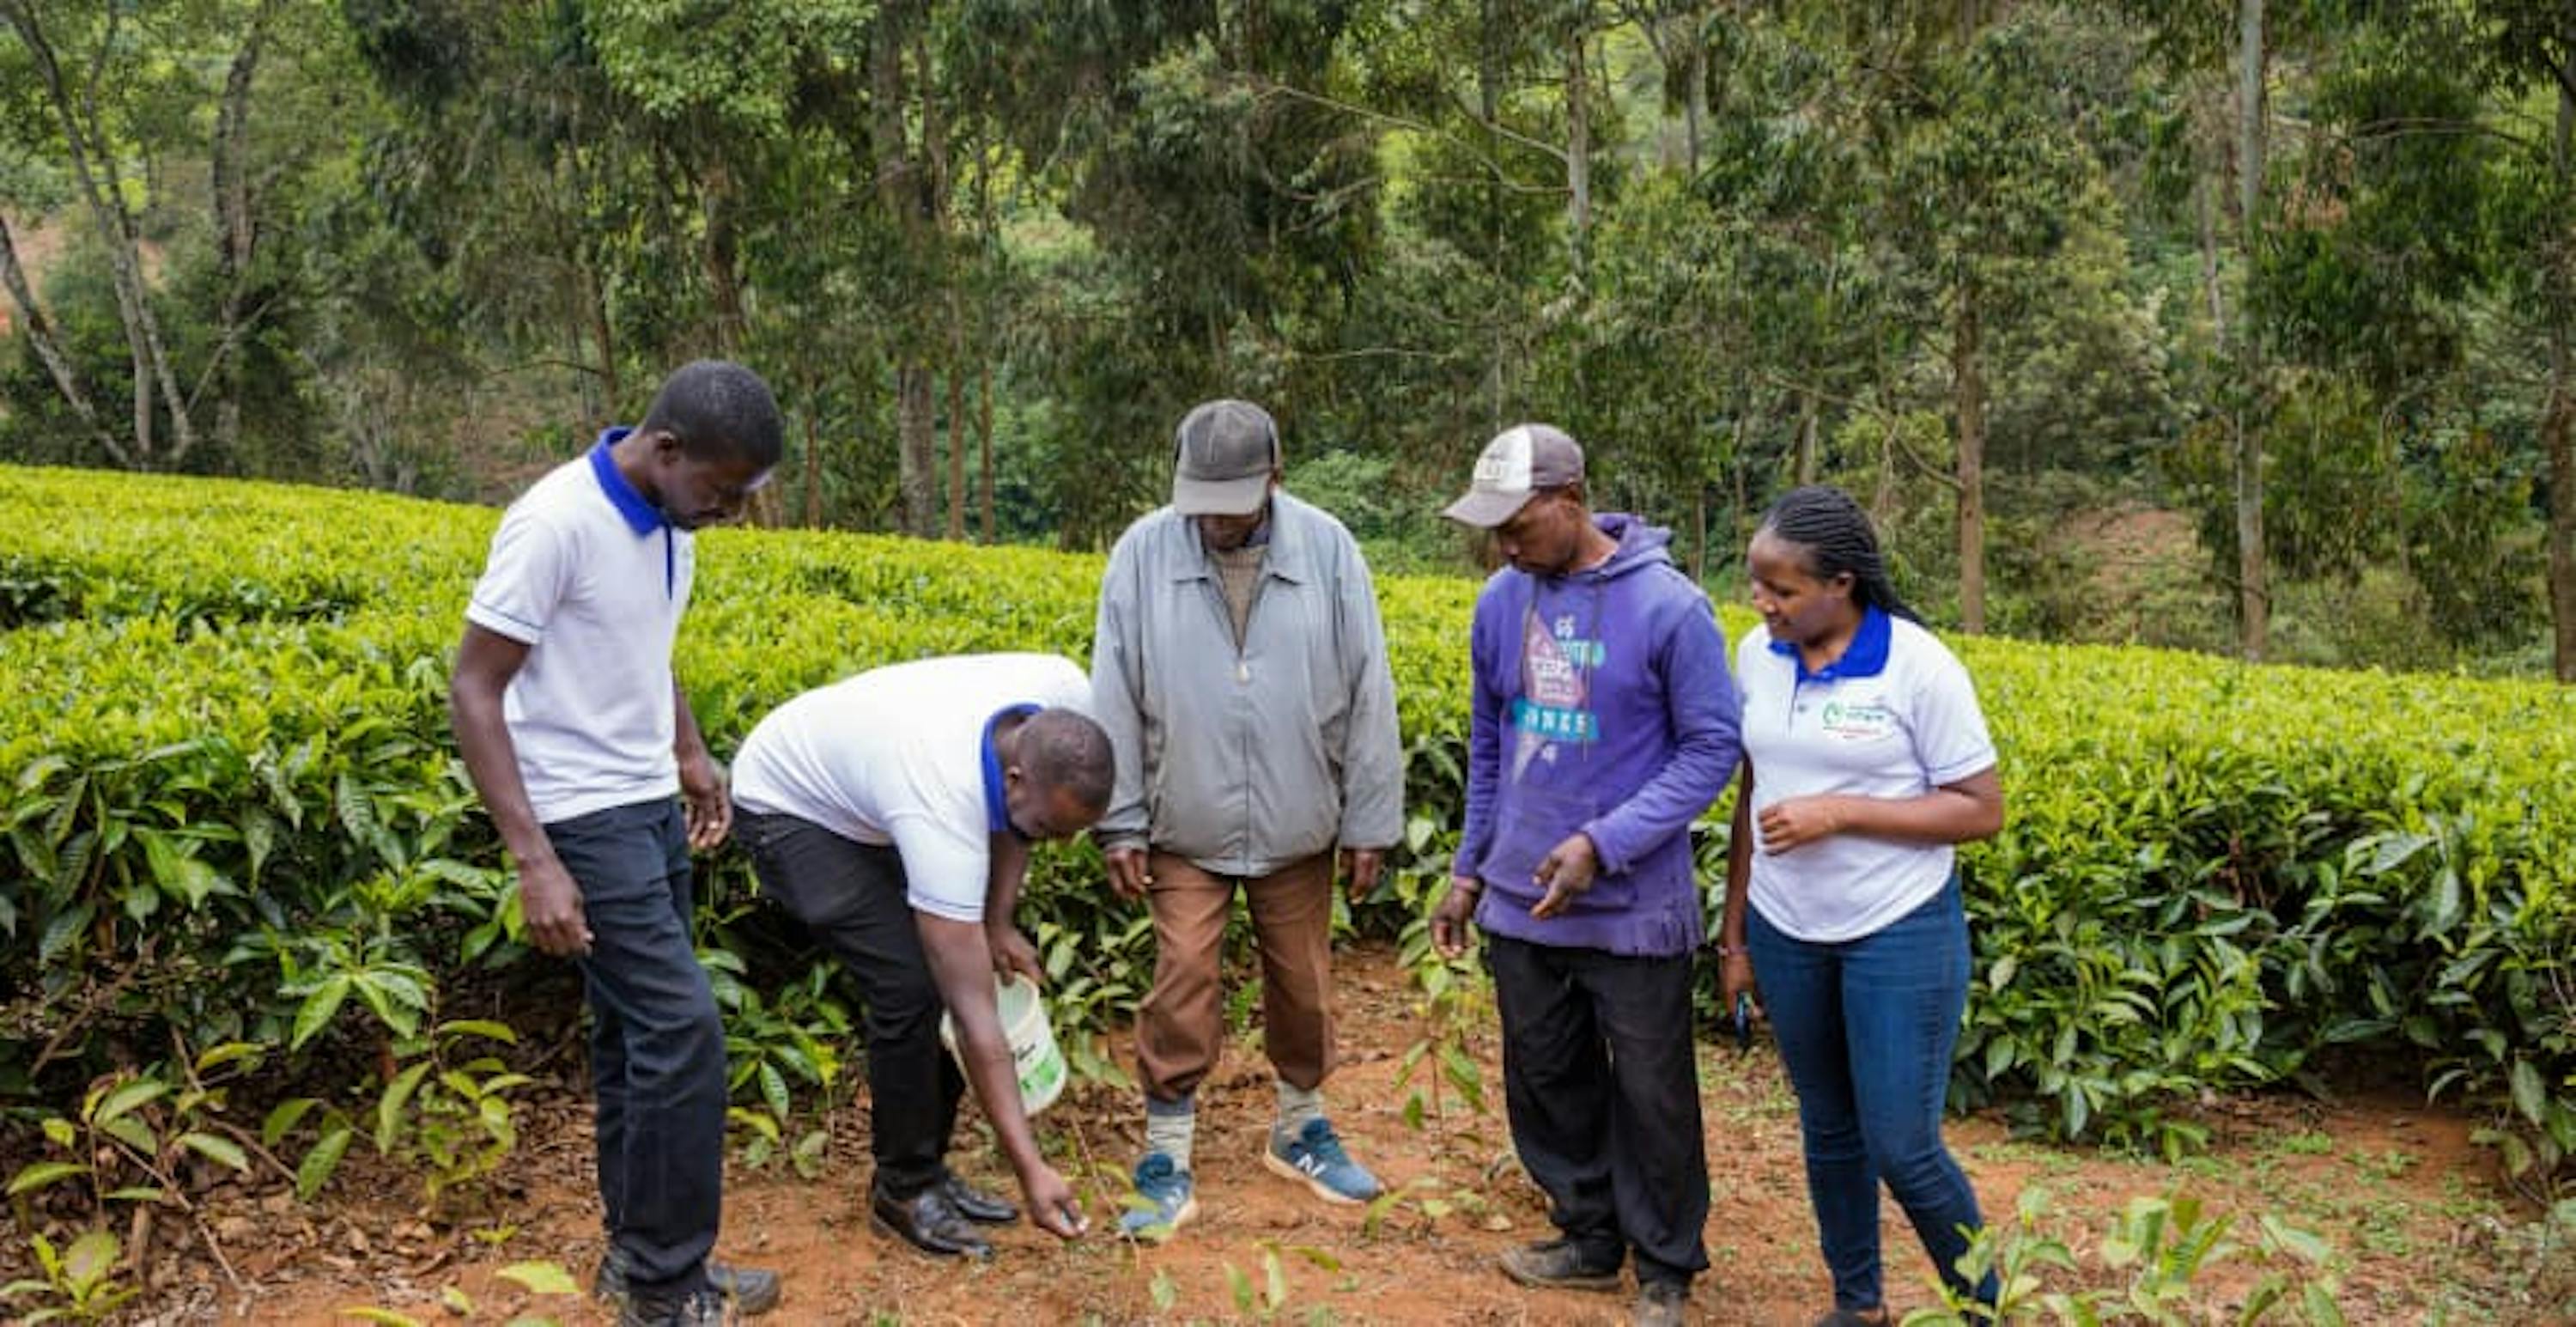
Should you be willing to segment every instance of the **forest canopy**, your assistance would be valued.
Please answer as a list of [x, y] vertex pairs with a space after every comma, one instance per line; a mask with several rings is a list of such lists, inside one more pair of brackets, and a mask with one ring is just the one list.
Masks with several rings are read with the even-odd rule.
[[1797, 481], [1843, 483], [1880, 516], [1909, 592], [1945, 627], [2046, 638], [2171, 644], [2276, 660], [2576, 675], [2576, 2], [2545, 0], [1804, 3], [1799, 0], [746, 0], [717, 6], [662, 0], [0, 0], [0, 459], [298, 480], [493, 500], [635, 411], [671, 363], [720, 353], [760, 368], [791, 412], [791, 454], [760, 521], [1095, 548], [1162, 495], [1172, 422], [1205, 396], [1260, 399], [1284, 424], [1291, 487], [1340, 514], [1392, 570], [1472, 569], [1474, 549], [1433, 515], [1492, 431], [1538, 417], [1586, 441], [1598, 504], [1645, 512], [1721, 597], [1762, 506]]

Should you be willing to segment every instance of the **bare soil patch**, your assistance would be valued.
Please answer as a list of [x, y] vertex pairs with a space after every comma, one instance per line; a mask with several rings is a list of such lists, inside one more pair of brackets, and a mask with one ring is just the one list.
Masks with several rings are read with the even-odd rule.
[[[1493, 1269], [1502, 1248], [1550, 1234], [1539, 1197], [1511, 1164], [1490, 1026], [1470, 1044], [1493, 1089], [1490, 1114], [1457, 1103], [1418, 1131], [1404, 1123], [1401, 1053], [1421, 1034], [1403, 972], [1384, 948], [1364, 947], [1340, 960], [1343, 1065], [1330, 1086], [1337, 1121], [1354, 1150], [1390, 1184], [1421, 1186], [1370, 1231], [1361, 1209], [1326, 1207], [1260, 1167], [1257, 1150], [1273, 1105], [1265, 1064], [1245, 1037], [1204, 1090], [1197, 1161], [1203, 1217], [1162, 1248], [1130, 1246], [1111, 1235], [1119, 1184], [1140, 1143], [1139, 1109], [1126, 1093], [1101, 1087], [1074, 1092], [1039, 1121], [1060, 1166], [1089, 1192], [1095, 1236], [1067, 1247], [1025, 1225], [1000, 1233], [1000, 1257], [981, 1268], [928, 1261], [870, 1230], [864, 1213], [866, 1101], [840, 1112], [824, 1177], [808, 1182], [781, 1168], [732, 1174], [721, 1254], [786, 1273], [786, 1304], [766, 1323], [1134, 1323], [1258, 1318], [1274, 1258], [1285, 1289], [1273, 1318], [1297, 1322], [1624, 1323], [1628, 1297], [1522, 1291]], [[2237, 1218], [2241, 1237], [2267, 1211], [2323, 1236], [2338, 1249], [2344, 1311], [2356, 1323], [2574, 1321], [2551, 1276], [2511, 1236], [2524, 1214], [2494, 1185], [2492, 1156], [2470, 1140], [2474, 1122], [2399, 1093], [2324, 1104], [2284, 1098], [2218, 1103], [2207, 1112], [2216, 1148], [2179, 1165], [2018, 1141], [1996, 1115], [1952, 1121], [1950, 1137], [1994, 1221], [2008, 1220], [2026, 1187], [2045, 1185], [2054, 1201], [2045, 1229], [2072, 1243], [2095, 1283], [2102, 1279], [2092, 1252], [2121, 1204], [2177, 1184]], [[601, 1248], [585, 1105], [569, 1085], [523, 1107], [523, 1141], [486, 1225], [442, 1231], [418, 1219], [415, 1182], [354, 1154], [322, 1202], [301, 1207], [282, 1195], [239, 1194], [209, 1206], [208, 1220], [247, 1291], [235, 1289], [195, 1237], [164, 1235], [144, 1322], [342, 1323], [351, 1307], [387, 1308], [426, 1322], [502, 1322], [526, 1312], [578, 1325], [609, 1321], [594, 1303], [530, 1294], [497, 1273], [514, 1263], [554, 1261], [585, 1284]], [[1714, 1269], [1694, 1287], [1693, 1314], [1710, 1323], [1805, 1324], [1830, 1303], [1800, 1166], [1795, 1108], [1775, 1057], [1759, 1044], [1749, 1056], [1711, 1045], [1701, 1059], [1708, 1149], [1715, 1192], [1706, 1237]], [[1891, 1301], [1901, 1310], [1930, 1304], [1929, 1266], [1893, 1204], [1885, 1210]], [[963, 1171], [1006, 1192], [1012, 1187], [971, 1123], [954, 1158]], [[2223, 1300], [2255, 1272], [2233, 1267], [2210, 1277]], [[470, 1315], [440, 1307], [450, 1287], [473, 1303]], [[1241, 1312], [1235, 1277], [1249, 1284], [1256, 1312]]]

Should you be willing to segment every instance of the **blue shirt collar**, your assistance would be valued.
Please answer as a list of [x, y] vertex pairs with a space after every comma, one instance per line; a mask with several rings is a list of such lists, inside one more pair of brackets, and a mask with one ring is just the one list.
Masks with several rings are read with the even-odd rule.
[[606, 496], [632, 531], [639, 536], [646, 536], [669, 525], [667, 519], [659, 509], [643, 497], [627, 480], [616, 466], [611, 450], [615, 443], [633, 431], [631, 427], [620, 426], [604, 430], [588, 454], [594, 474]]
[[1860, 623], [1842, 655], [1821, 669], [1810, 672], [1794, 643], [1776, 639], [1768, 641], [1769, 652], [1790, 658], [1796, 666], [1798, 683], [1838, 681], [1842, 679], [1873, 677], [1882, 673], [1887, 665], [1892, 637], [1892, 620], [1886, 612], [1875, 605], [1865, 605]]
[[1032, 714], [1039, 710], [1039, 705], [1023, 703], [1006, 707], [994, 713], [985, 723], [981, 747], [981, 762], [984, 798], [989, 834], [1007, 832], [1020, 836], [1017, 827], [1010, 821], [1006, 799], [1004, 772], [995, 744], [995, 731], [1002, 721]]

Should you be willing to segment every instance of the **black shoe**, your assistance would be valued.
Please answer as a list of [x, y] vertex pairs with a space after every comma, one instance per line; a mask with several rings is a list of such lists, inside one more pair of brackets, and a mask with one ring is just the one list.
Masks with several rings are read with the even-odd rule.
[[1616, 1262], [1604, 1266], [1588, 1263], [1575, 1243], [1563, 1238], [1509, 1249], [1498, 1260], [1504, 1273], [1519, 1284], [1536, 1288], [1553, 1288], [1613, 1292], [1621, 1288], [1620, 1269]]
[[1017, 1221], [1020, 1214], [1016, 1206], [1002, 1197], [974, 1187], [953, 1172], [945, 1173], [936, 1188], [957, 1213], [972, 1222], [985, 1225], [1007, 1225]]
[[897, 1236], [924, 1252], [938, 1257], [988, 1259], [994, 1254], [992, 1247], [949, 1201], [939, 1185], [935, 1184], [909, 1199], [897, 1199], [871, 1187], [871, 1223], [880, 1229]]
[[1681, 1327], [1685, 1323], [1689, 1299], [1689, 1285], [1684, 1281], [1650, 1280], [1642, 1283], [1639, 1296], [1634, 1305], [1631, 1320], [1632, 1327]]
[[702, 1288], [676, 1296], [661, 1296], [642, 1293], [628, 1293], [620, 1300], [616, 1327], [724, 1327], [723, 1299], [711, 1286]]
[[[737, 1267], [709, 1258], [705, 1264], [706, 1284], [740, 1317], [760, 1316], [774, 1309], [783, 1297], [779, 1274], [764, 1269]], [[621, 1307], [629, 1296], [629, 1255], [612, 1243], [603, 1255], [594, 1282], [594, 1294], [603, 1301]]]

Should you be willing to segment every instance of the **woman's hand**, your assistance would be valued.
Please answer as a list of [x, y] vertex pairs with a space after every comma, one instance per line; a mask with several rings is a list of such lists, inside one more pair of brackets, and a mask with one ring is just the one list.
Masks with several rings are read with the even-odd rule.
[[1813, 795], [1786, 798], [1758, 812], [1761, 847], [1767, 854], [1777, 855], [1840, 833], [1849, 827], [1850, 815], [1846, 798], [1838, 795]]

